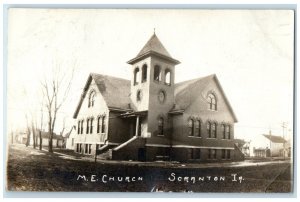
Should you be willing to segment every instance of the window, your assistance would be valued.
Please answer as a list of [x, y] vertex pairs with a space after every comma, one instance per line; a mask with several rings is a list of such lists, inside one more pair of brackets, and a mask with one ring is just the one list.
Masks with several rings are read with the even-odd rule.
[[222, 124], [222, 127], [223, 139], [226, 139], [226, 125]]
[[156, 65], [154, 68], [154, 80], [157, 81], [161, 81], [161, 70], [160, 66]]
[[88, 107], [93, 107], [94, 106], [95, 96], [95, 91], [91, 91], [89, 97]]
[[137, 92], [137, 95], [136, 99], [137, 101], [141, 101], [142, 95], [141, 89], [140, 91], [139, 89]]
[[138, 84], [139, 72], [139, 68], [137, 68], [139, 67], [135, 68], [134, 73], [134, 85]]
[[82, 120], [81, 123], [81, 131], [80, 131], [82, 135], [83, 133], [83, 126], [84, 120]]
[[101, 118], [100, 115], [97, 119], [97, 133], [101, 132], [100, 131]]
[[85, 153], [88, 153], [88, 144], [85, 144]]
[[158, 121], [158, 135], [163, 136], [164, 135], [163, 132], [164, 125], [164, 121], [163, 117], [160, 117]]
[[193, 119], [189, 119], [188, 125], [189, 129], [189, 136], [194, 136], [194, 120]]
[[87, 119], [87, 123], [86, 126], [87, 126], [86, 130], [86, 134], [90, 133], [89, 132], [89, 123], [90, 119]]
[[76, 144], [76, 152], [79, 152], [79, 144]]
[[226, 157], [226, 150], [224, 149], [222, 149], [222, 159], [225, 159]]
[[212, 138], [216, 138], [217, 136], [216, 123], [212, 123], [211, 126], [211, 131], [212, 135], [211, 136]]
[[77, 133], [80, 134], [80, 127], [81, 121], [78, 121], [78, 124]]
[[105, 116], [103, 116], [102, 119], [102, 124], [100, 125], [102, 125], [101, 129], [101, 133], [105, 133]]
[[188, 150], [188, 159], [193, 159], [193, 150], [194, 149], [190, 148]]
[[195, 125], [195, 130], [194, 130], [196, 138], [197, 137], [201, 137], [201, 121], [200, 120], [196, 120]]
[[147, 81], [147, 66], [145, 63], [142, 68], [142, 82], [143, 82]]
[[216, 98], [214, 94], [210, 93], [208, 96], [208, 102], [210, 111], [211, 110], [217, 110], [217, 105]]
[[72, 141], [71, 146], [75, 145], [74, 144], [74, 138], [72, 138]]
[[230, 139], [231, 137], [230, 131], [230, 127], [229, 124], [226, 128], [227, 138]]
[[230, 159], [231, 157], [231, 151], [229, 150], [227, 150], [227, 159]]
[[89, 144], [88, 147], [88, 154], [91, 154], [91, 144]]
[[211, 123], [209, 122], [207, 122], [207, 125], [208, 137], [211, 138]]
[[199, 148], [195, 148], [194, 150], [193, 148], [193, 155], [194, 159], [200, 159], [201, 154], [200, 156], [201, 153], [201, 150]]
[[79, 153], [82, 153], [82, 144], [79, 144]]
[[216, 149], [209, 149], [209, 154], [208, 152], [209, 156], [209, 159], [216, 159]]
[[90, 134], [94, 133], [93, 132], [93, 122], [94, 118], [91, 118], [90, 121]]
[[171, 71], [168, 69], [166, 69], [165, 72], [165, 84], [170, 85], [171, 85]]

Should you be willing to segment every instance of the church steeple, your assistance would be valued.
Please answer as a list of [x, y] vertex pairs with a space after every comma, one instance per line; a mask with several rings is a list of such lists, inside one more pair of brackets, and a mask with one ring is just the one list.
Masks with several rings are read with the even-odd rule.
[[171, 56], [169, 53], [160, 41], [154, 31], [154, 33], [148, 41], [137, 55], [136, 57], [132, 59], [127, 62], [129, 64], [133, 64], [141, 60], [150, 55], [156, 55], [156, 56], [166, 60], [174, 64], [178, 64], [181, 63], [177, 60], [171, 57]]

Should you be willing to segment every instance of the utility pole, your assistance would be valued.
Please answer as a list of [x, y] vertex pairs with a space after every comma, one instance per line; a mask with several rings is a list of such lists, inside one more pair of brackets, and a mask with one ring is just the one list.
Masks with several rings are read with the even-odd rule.
[[285, 160], [285, 133], [284, 132], [286, 127], [287, 129], [287, 123], [286, 122], [282, 122], [282, 125], [281, 126], [283, 130], [282, 133], [283, 131], [283, 140], [284, 138], [283, 147], [283, 156]]

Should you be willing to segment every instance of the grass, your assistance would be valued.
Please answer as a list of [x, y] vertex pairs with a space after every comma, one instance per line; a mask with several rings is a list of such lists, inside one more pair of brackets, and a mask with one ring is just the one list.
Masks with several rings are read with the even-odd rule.
[[[9, 147], [7, 166], [7, 191], [74, 191], [78, 192], [82, 191], [99, 192], [148, 192], [152, 190], [180, 192], [184, 191], [201, 192], [270, 192], [275, 193], [279, 192], [284, 193], [292, 191], [291, 163], [275, 163], [271, 165], [267, 165], [246, 167], [227, 167], [197, 168], [188, 165], [185, 167], [167, 167], [169, 166], [162, 167], [148, 166], [145, 164], [132, 164], [124, 162], [114, 163], [103, 161], [95, 162], [84, 160], [63, 159], [59, 154], [36, 150], [22, 145], [13, 145]], [[134, 176], [143, 178], [143, 181], [127, 182], [123, 181], [119, 183], [117, 180], [104, 183], [101, 180], [103, 175], [118, 177]], [[169, 181], [167, 177], [171, 177], [171, 173], [175, 173], [176, 176], [189, 177], [205, 177], [205, 181], [201, 182], [197, 181], [195, 183], [177, 180], [173, 182]], [[232, 174], [236, 174], [244, 179], [241, 183], [237, 181], [232, 181]], [[207, 180], [208, 176], [215, 177], [225, 177], [224, 181]], [[78, 175], [85, 175], [89, 181], [77, 180]], [[90, 176], [95, 175], [100, 180], [91, 183]], [[73, 153], [67, 150], [68, 155]]]

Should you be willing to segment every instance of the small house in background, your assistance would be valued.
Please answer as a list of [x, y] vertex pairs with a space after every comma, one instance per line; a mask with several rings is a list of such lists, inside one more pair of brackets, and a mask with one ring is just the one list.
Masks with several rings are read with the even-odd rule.
[[274, 135], [271, 134], [271, 132], [270, 130], [269, 134], [263, 134], [264, 139], [266, 147], [263, 147], [253, 148], [253, 152], [255, 157], [288, 157], [287, 141], [280, 136]]
[[234, 139], [236, 145], [244, 155], [245, 157], [249, 157], [250, 155], [250, 141], [246, 141], [242, 139]]
[[65, 145], [66, 143], [65, 148], [67, 149], [74, 150], [74, 144], [76, 133], [76, 126], [72, 126], [70, 130], [65, 136], [66, 140]]
[[[58, 135], [54, 133], [53, 136], [52, 144], [53, 148], [59, 147], [60, 148], [64, 147], [63, 146], [64, 137], [60, 135]], [[42, 146], [49, 146], [49, 140], [50, 134], [49, 132], [41, 131], [42, 142]], [[40, 138], [39, 136], [40, 130], [36, 130], [35, 133], [36, 137], [36, 146], [39, 146], [40, 144]], [[33, 145], [33, 135], [31, 131], [30, 138], [30, 145]]]
[[14, 139], [16, 143], [22, 144], [26, 144], [27, 140], [27, 135], [28, 137], [27, 130], [18, 130], [15, 132], [15, 136]]

